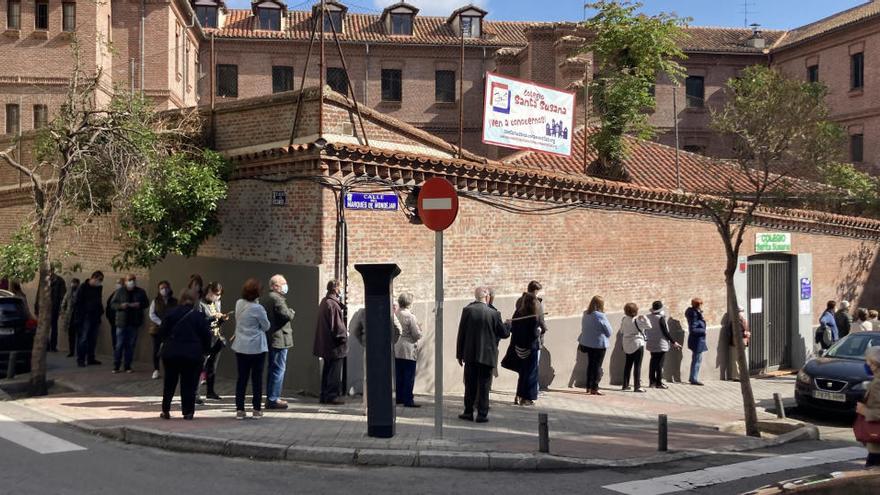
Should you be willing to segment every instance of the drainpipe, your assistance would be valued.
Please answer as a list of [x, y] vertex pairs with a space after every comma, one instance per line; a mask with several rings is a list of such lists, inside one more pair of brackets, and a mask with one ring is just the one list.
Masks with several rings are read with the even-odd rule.
[[363, 93], [363, 97], [364, 105], [368, 107], [369, 104], [368, 101], [370, 73], [370, 47], [369, 43], [365, 43], [365, 80]]
[[140, 85], [141, 95], [144, 95], [144, 84], [145, 79], [144, 75], [145, 69], [145, 38], [144, 34], [145, 28], [145, 21], [146, 11], [145, 0], [141, 0], [141, 8], [140, 31], [139, 35], [140, 65]]

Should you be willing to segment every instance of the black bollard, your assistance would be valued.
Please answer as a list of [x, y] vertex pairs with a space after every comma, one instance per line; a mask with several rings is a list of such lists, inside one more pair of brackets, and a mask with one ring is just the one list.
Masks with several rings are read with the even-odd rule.
[[668, 420], [667, 415], [661, 414], [658, 418], [658, 451], [662, 452], [666, 452], [668, 449]]
[[400, 268], [395, 264], [356, 264], [355, 269], [362, 274], [365, 287], [366, 339], [366, 381], [368, 388], [367, 401], [368, 437], [391, 438], [395, 433], [395, 404], [393, 396], [393, 350], [392, 333], [393, 333], [391, 296], [393, 279], [400, 273]]
[[539, 451], [542, 453], [549, 453], [549, 434], [548, 415], [545, 413], [539, 413]]
[[780, 419], [786, 419], [786, 413], [784, 407], [783, 402], [779, 393], [774, 393], [773, 396], [777, 412], [777, 417]]

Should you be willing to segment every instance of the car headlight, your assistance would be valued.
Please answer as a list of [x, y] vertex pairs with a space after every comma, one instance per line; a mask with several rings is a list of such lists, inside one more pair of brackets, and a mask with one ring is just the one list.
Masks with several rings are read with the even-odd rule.
[[803, 384], [809, 385], [812, 381], [812, 377], [804, 371], [802, 370], [798, 372], [797, 377], [797, 381]]
[[856, 384], [851, 387], [851, 390], [858, 391], [866, 391], [868, 388], [871, 382], [871, 380], [867, 380]]

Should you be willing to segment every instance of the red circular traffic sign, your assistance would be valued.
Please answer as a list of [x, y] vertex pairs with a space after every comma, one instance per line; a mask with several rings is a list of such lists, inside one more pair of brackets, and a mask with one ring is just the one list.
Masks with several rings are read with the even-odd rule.
[[424, 225], [434, 231], [442, 231], [450, 227], [457, 217], [459, 205], [458, 196], [452, 184], [444, 178], [432, 178], [424, 183], [418, 197], [418, 213]]

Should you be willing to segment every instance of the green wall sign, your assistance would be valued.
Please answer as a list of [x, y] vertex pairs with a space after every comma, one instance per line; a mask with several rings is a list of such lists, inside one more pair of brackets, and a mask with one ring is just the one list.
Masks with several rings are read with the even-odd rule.
[[756, 236], [756, 247], [755, 249], [757, 253], [776, 252], [789, 252], [792, 250], [791, 233], [758, 233]]

